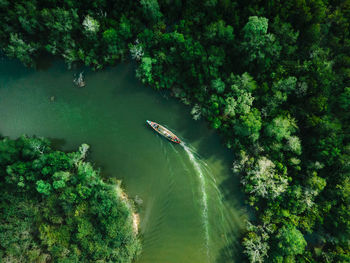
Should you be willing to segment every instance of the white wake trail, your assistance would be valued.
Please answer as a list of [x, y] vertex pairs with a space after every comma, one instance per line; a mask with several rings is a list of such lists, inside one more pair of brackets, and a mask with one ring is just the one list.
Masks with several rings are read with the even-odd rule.
[[181, 143], [182, 146], [186, 152], [188, 156], [196, 171], [199, 180], [199, 184], [201, 191], [201, 202], [203, 209], [202, 215], [203, 219], [204, 230], [205, 236], [205, 242], [208, 258], [209, 256], [209, 234], [208, 203], [208, 199], [206, 189], [206, 183], [202, 168], [201, 167], [192, 150], [183, 143]]

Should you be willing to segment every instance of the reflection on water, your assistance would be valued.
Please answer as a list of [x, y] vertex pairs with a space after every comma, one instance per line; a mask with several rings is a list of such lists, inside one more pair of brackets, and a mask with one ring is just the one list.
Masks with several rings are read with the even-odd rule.
[[[91, 145], [90, 157], [100, 169], [105, 177], [113, 176], [121, 179], [130, 197], [136, 197], [140, 200], [141, 234], [144, 249], [137, 263], [222, 263], [233, 262], [239, 253], [238, 244], [245, 214], [238, 182], [230, 175], [231, 153], [223, 147], [214, 131], [209, 130], [204, 122], [196, 122], [192, 120], [189, 113], [190, 109], [171, 98], [165, 98], [148, 88], [142, 87], [134, 77], [134, 68], [129, 64], [107, 69], [101, 72], [92, 72], [86, 68], [68, 72], [63, 63], [56, 62], [48, 69], [41, 71], [35, 71], [23, 68], [18, 62], [4, 60], [0, 62], [0, 134], [13, 137], [25, 134], [55, 138], [55, 145], [65, 150], [74, 150], [83, 142]], [[182, 147], [171, 143], [154, 132], [144, 123], [148, 119], [168, 125], [172, 131], [187, 143]], [[74, 88], [72, 80], [74, 75], [84, 70], [86, 84], [85, 88]]]

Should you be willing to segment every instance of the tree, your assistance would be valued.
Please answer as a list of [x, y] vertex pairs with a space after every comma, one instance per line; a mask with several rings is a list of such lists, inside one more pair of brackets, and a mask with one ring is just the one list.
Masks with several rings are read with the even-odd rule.
[[271, 90], [273, 95], [269, 94], [267, 94], [263, 98], [263, 99], [266, 104], [266, 114], [269, 115], [275, 115], [277, 110], [278, 108], [279, 110], [280, 105], [287, 101], [288, 97], [296, 88], [297, 79], [294, 77], [289, 77], [285, 79], [281, 79], [276, 82], [273, 83]]
[[51, 187], [50, 183], [45, 182], [42, 180], [40, 180], [36, 182], [37, 188], [36, 188], [38, 192], [43, 194], [46, 195], [50, 195], [52, 187]]
[[301, 144], [300, 139], [296, 136], [290, 136], [288, 139], [286, 148], [296, 154], [299, 155], [301, 154]]
[[162, 16], [162, 14], [160, 11], [159, 5], [157, 0], [141, 0], [140, 2], [145, 16], [152, 22], [156, 22], [160, 20]]
[[120, 20], [119, 28], [118, 33], [122, 39], [128, 39], [132, 37], [133, 35], [132, 30], [132, 26], [130, 21], [126, 16], [122, 16]]
[[285, 225], [281, 228], [280, 228], [276, 236], [277, 240], [277, 250], [279, 254], [283, 257], [287, 257], [289, 256], [293, 258], [296, 255], [302, 254], [304, 251], [307, 244], [302, 233], [294, 226], [290, 225]]
[[247, 115], [241, 115], [239, 119], [235, 121], [234, 128], [235, 133], [239, 136], [245, 137], [249, 138], [253, 142], [257, 140], [260, 136], [259, 132], [261, 128], [261, 115], [259, 111], [257, 109], [253, 108]]
[[248, 257], [251, 263], [262, 263], [264, 262], [268, 252], [269, 247], [267, 242], [262, 239], [261, 236], [259, 236], [253, 233], [249, 233], [247, 237], [243, 239], [243, 245], [245, 248], [244, 252]]
[[207, 39], [212, 41], [216, 43], [220, 43], [221, 44], [222, 42], [229, 43], [233, 41], [234, 37], [233, 30], [232, 26], [228, 25], [227, 26], [223, 20], [219, 20], [219, 21], [212, 23], [206, 27], [206, 30], [205, 35]]
[[286, 174], [278, 174], [275, 168], [275, 164], [270, 160], [265, 157], [261, 157], [252, 163], [248, 160], [242, 164], [246, 175], [242, 177], [241, 182], [245, 187], [246, 192], [250, 193], [258, 197], [261, 197], [269, 199], [274, 199], [279, 196], [286, 191], [288, 184]]
[[251, 109], [254, 99], [251, 93], [246, 91], [243, 86], [233, 85], [231, 86], [232, 94], [233, 95], [234, 95], [237, 103], [236, 112], [241, 115], [245, 115], [249, 113]]
[[223, 93], [225, 89], [225, 83], [219, 78], [220, 79], [212, 80], [211, 85], [212, 89], [216, 91], [218, 93]]
[[66, 186], [66, 182], [69, 181], [70, 177], [71, 176], [69, 172], [59, 171], [60, 172], [55, 172], [53, 175], [53, 179], [54, 179], [52, 184], [53, 188], [57, 190], [57, 189], [64, 188]]
[[293, 77], [287, 77], [289, 78], [279, 80], [276, 84], [276, 81], [273, 85], [272, 90], [275, 92], [279, 91], [285, 93], [287, 96], [295, 90], [297, 81], [297, 78]]
[[141, 61], [141, 65], [139, 69], [137, 71], [137, 76], [141, 78], [142, 82], [145, 83], [152, 84], [153, 79], [152, 76], [152, 65], [154, 61], [152, 58], [148, 57], [142, 57]]
[[231, 116], [229, 117], [234, 117], [236, 113], [237, 101], [232, 97], [228, 97], [227, 99], [226, 97], [225, 103], [226, 101], [225, 111], [224, 111], [226, 115]]
[[291, 55], [296, 52], [298, 47], [297, 43], [296, 43], [299, 36], [299, 32], [295, 32], [295, 30], [291, 24], [286, 22], [282, 22], [280, 18], [277, 16], [271, 25], [271, 27], [277, 38], [282, 48], [281, 53], [282, 54], [287, 57]]
[[99, 31], [100, 25], [98, 21], [90, 16], [91, 15], [86, 15], [84, 19], [82, 24], [84, 28], [88, 35], [92, 35], [97, 33]]
[[231, 83], [230, 92], [226, 92], [227, 96], [226, 100], [225, 114], [232, 117], [237, 114], [241, 115], [245, 115], [249, 113], [253, 103], [254, 99], [251, 92], [256, 89], [256, 84], [253, 78], [247, 73], [244, 73], [240, 76], [238, 76], [231, 74], [229, 81], [230, 85]]
[[79, 16], [76, 9], [72, 9], [66, 10], [62, 8], [43, 8], [40, 12], [41, 19], [40, 24], [42, 24], [44, 28], [47, 39], [44, 44], [46, 51], [54, 55], [58, 54], [56, 55], [67, 53], [73, 53], [71, 49], [75, 50], [75, 44], [73, 39], [71, 35], [72, 31], [79, 27], [80, 27]]
[[220, 119], [216, 117], [213, 119], [213, 123], [212, 126], [214, 129], [218, 129], [221, 125], [222, 124]]
[[109, 45], [115, 45], [118, 39], [118, 36], [116, 30], [114, 28], [110, 28], [104, 31], [102, 36], [103, 36], [104, 41]]
[[25, 64], [29, 64], [28, 65], [32, 63], [32, 56], [38, 48], [36, 46], [30, 43], [26, 43], [17, 33], [11, 33], [10, 36], [9, 44], [6, 48], [5, 50], [6, 54], [10, 57], [16, 57]]
[[345, 89], [344, 87], [344, 91], [339, 97], [339, 104], [342, 109], [346, 110], [350, 110], [350, 87], [346, 87]]
[[280, 141], [285, 138], [288, 139], [294, 131], [296, 131], [297, 127], [294, 119], [288, 118], [286, 118], [282, 116], [279, 116], [275, 118], [266, 126], [265, 132], [267, 135], [277, 140], [278, 141]]
[[[43, 23], [48, 30], [52, 30], [54, 32], [50, 32], [50, 37], [60, 36], [65, 37], [69, 36], [70, 32], [78, 25], [79, 17], [76, 10], [73, 9], [67, 10], [60, 8], [55, 8], [51, 9], [45, 8], [41, 10], [41, 16], [43, 20]], [[59, 39], [51, 39], [53, 40], [59, 41]]]
[[267, 68], [271, 66], [273, 60], [277, 58], [281, 50], [281, 47], [273, 34], [267, 33], [268, 25], [268, 19], [263, 17], [251, 16], [248, 22], [243, 28], [243, 41], [241, 44], [243, 51], [248, 55], [246, 63], [250, 63], [254, 61]]
[[136, 60], [139, 61], [141, 60], [144, 54], [143, 48], [141, 44], [139, 43], [138, 39], [136, 40], [134, 45], [130, 45], [129, 47], [130, 49], [131, 57]]
[[247, 230], [249, 231], [246, 237], [244, 238], [242, 243], [244, 247], [244, 252], [252, 263], [263, 263], [268, 255], [269, 246], [268, 242], [269, 238], [269, 228], [264, 226], [258, 226], [254, 225], [248, 221], [247, 224]]

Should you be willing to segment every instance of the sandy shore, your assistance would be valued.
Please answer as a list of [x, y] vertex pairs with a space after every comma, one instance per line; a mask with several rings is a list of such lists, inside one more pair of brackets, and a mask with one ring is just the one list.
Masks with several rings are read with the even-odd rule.
[[133, 228], [134, 234], [137, 235], [139, 231], [140, 219], [140, 218], [139, 214], [135, 212], [126, 193], [123, 191], [119, 185], [117, 185], [116, 188], [117, 193], [121, 200], [123, 200], [125, 203], [129, 208], [132, 212], [132, 216]]

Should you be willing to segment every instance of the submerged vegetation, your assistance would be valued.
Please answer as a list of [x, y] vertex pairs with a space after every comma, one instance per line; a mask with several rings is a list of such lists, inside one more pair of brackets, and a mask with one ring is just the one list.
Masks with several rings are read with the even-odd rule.
[[5, 138], [0, 141], [0, 205], [1, 209], [0, 218], [0, 262], [131, 262], [136, 257], [140, 250], [140, 245], [133, 228], [133, 217], [131, 209], [118, 193], [120, 189], [113, 185], [103, 182], [98, 173], [90, 163], [84, 161], [89, 145], [83, 144], [77, 152], [67, 153], [53, 150], [46, 139], [23, 137], [13, 140]]
[[[27, 65], [34, 65], [37, 57], [46, 52], [63, 57], [69, 66], [78, 61], [98, 69], [125, 59], [130, 56], [140, 63], [136, 74], [142, 82], [157, 89], [169, 89], [186, 104], [191, 104], [194, 119], [204, 118], [222, 134], [227, 146], [235, 151], [233, 173], [241, 178], [242, 186], [248, 197], [247, 201], [256, 211], [256, 218], [248, 224], [242, 242], [246, 256], [252, 262], [350, 262], [350, 256], [350, 77], [350, 40], [349, 36], [350, 2], [346, 0], [337, 1], [315, 0], [259, 1], [221, 0], [189, 1], [148, 0], [134, 1], [64, 1], [60, 2], [44, 0], [16, 1], [0, 0], [0, 45], [5, 55], [18, 58]], [[51, 193], [59, 194], [41, 178], [36, 183], [36, 190], [49, 202]], [[45, 241], [53, 256], [63, 252]], [[91, 255], [88, 249], [78, 248], [83, 258]], [[20, 171], [24, 173], [30, 167], [23, 166]], [[26, 182], [16, 181], [17, 188]], [[15, 181], [26, 177], [13, 176]], [[24, 209], [22, 213], [36, 213]], [[59, 246], [71, 244], [69, 240]]]

